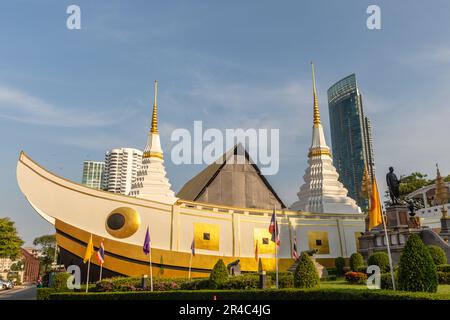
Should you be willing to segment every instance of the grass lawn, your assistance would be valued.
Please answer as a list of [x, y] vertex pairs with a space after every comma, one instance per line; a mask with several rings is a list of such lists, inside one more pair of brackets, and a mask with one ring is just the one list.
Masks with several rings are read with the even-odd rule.
[[438, 293], [447, 294], [449, 295], [449, 300], [450, 298], [450, 285], [439, 285], [438, 288]]
[[326, 281], [320, 282], [320, 288], [323, 289], [367, 289], [366, 285], [350, 284], [345, 280], [343, 279], [339, 279], [335, 281]]
[[[323, 289], [357, 289], [362, 290], [367, 289], [366, 285], [350, 284], [346, 281], [343, 279], [339, 279], [335, 281], [324, 281], [320, 283], [320, 288]], [[437, 293], [442, 294], [448, 295], [448, 299], [450, 300], [450, 285], [444, 285], [442, 284], [438, 286], [438, 290]]]

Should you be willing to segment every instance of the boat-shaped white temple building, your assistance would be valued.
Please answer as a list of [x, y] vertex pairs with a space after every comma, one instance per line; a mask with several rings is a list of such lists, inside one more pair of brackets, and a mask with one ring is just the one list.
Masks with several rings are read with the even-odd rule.
[[[151, 129], [148, 135], [141, 168], [129, 196], [89, 188], [51, 173], [22, 151], [17, 166], [17, 176], [19, 187], [35, 211], [55, 227], [61, 262], [67, 266], [77, 263], [83, 270], [86, 266], [82, 262], [88, 240], [92, 234], [96, 251], [103, 238], [105, 249], [104, 276], [123, 275], [136, 276], [149, 273], [149, 257], [143, 253], [142, 246], [148, 225], [151, 236], [153, 274], [163, 277], [187, 277], [191, 251], [191, 242], [195, 240], [196, 254], [192, 261], [192, 277], [207, 276], [218, 259], [223, 259], [226, 264], [239, 259], [242, 271], [257, 271], [260, 259], [264, 270], [275, 270], [275, 247], [268, 229], [272, 213], [276, 210], [281, 242], [278, 252], [280, 270], [287, 270], [294, 262], [292, 254], [294, 240], [299, 251], [318, 249], [317, 261], [326, 266], [334, 266], [334, 258], [341, 256], [346, 258], [357, 251], [357, 239], [365, 229], [364, 216], [351, 198], [347, 197], [347, 191], [338, 180], [338, 175], [332, 163], [330, 149], [326, 144], [321, 123], [315, 85], [313, 80], [313, 131], [312, 142], [308, 155], [308, 167], [305, 172], [304, 183], [300, 188], [298, 200], [289, 210], [241, 146], [234, 147], [221, 157], [222, 161], [211, 164], [185, 184], [177, 194], [172, 191], [164, 166], [164, 157], [158, 130], [156, 84]], [[96, 259], [92, 259], [91, 270], [93, 280], [99, 268]], [[244, 157], [244, 162], [233, 163], [237, 157]], [[258, 244], [257, 256], [254, 250]]]

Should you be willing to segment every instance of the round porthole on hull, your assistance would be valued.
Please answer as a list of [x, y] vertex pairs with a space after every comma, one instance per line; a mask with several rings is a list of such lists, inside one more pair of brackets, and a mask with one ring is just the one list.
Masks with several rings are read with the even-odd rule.
[[135, 233], [139, 229], [141, 221], [140, 216], [136, 210], [128, 207], [120, 207], [113, 210], [108, 216], [106, 220], [105, 226], [108, 233], [113, 236], [117, 238], [125, 238], [129, 237]]

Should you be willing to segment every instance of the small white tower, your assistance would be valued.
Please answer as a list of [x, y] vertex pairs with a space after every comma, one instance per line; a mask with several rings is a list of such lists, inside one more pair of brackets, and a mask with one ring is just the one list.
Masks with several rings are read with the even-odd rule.
[[322, 125], [321, 125], [318, 101], [315, 82], [314, 66], [312, 63], [313, 91], [313, 123], [312, 141], [308, 156], [308, 166], [303, 177], [305, 183], [300, 187], [300, 191], [297, 193], [299, 200], [291, 205], [290, 209], [296, 211], [304, 211], [318, 213], [361, 213], [361, 210], [354, 200], [347, 196], [348, 191], [338, 179], [339, 176], [332, 162], [331, 152], [326, 143]]
[[177, 200], [174, 193], [171, 189], [171, 185], [168, 180], [164, 166], [163, 153], [160, 142], [160, 138], [158, 130], [157, 111], [157, 82], [155, 79], [154, 86], [154, 99], [152, 119], [151, 129], [148, 135], [147, 142], [142, 159], [142, 165], [139, 171], [138, 171], [136, 180], [129, 195], [145, 199], [154, 200], [160, 202], [172, 204]]

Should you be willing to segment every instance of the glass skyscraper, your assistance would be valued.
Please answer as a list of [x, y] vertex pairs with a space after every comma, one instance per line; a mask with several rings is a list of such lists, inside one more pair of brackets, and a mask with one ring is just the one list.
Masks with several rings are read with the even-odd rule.
[[365, 167], [367, 167], [369, 176], [374, 177], [374, 164], [373, 147], [370, 120], [364, 116], [362, 98], [356, 80], [355, 74], [351, 74], [331, 86], [327, 91], [333, 156], [333, 162], [339, 174], [339, 179], [348, 190], [349, 196], [353, 198], [363, 210], [367, 208], [368, 201], [361, 195], [361, 188]]
[[105, 167], [105, 163], [98, 161], [92, 161], [86, 160], [83, 164], [83, 169], [82, 184], [91, 188], [98, 189], [103, 189], [103, 174]]

